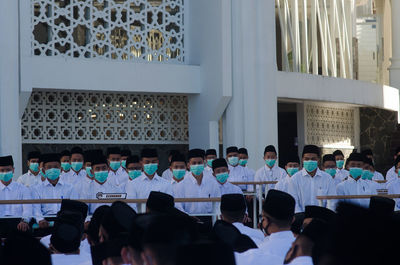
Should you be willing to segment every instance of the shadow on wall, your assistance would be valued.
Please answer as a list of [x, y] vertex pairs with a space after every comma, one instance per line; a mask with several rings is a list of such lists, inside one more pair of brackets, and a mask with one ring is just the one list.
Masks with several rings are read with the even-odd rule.
[[178, 150], [186, 155], [188, 151], [188, 145], [183, 144], [171, 145], [118, 145], [106, 144], [102, 145], [96, 144], [76, 144], [78, 145], [70, 144], [23, 144], [22, 147], [23, 169], [23, 173], [28, 171], [26, 160], [27, 160], [27, 154], [32, 151], [40, 151], [41, 153], [60, 152], [64, 150], [71, 150], [75, 146], [80, 146], [84, 151], [92, 149], [99, 149], [103, 150], [105, 156], [108, 147], [114, 146], [118, 146], [122, 149], [129, 149], [133, 155], [140, 155], [141, 150], [144, 148], [155, 148], [158, 150], [159, 160], [159, 168], [158, 173], [161, 177], [162, 172], [168, 167], [168, 157], [170, 150]]
[[397, 146], [400, 146], [400, 129], [397, 123], [397, 112], [374, 108], [360, 108], [360, 141], [361, 151], [369, 148], [373, 151], [376, 170], [385, 175], [387, 170], [392, 167], [393, 159], [393, 155]]

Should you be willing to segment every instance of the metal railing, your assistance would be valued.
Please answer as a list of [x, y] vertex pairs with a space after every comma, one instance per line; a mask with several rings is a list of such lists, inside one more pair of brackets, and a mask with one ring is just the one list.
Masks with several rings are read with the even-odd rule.
[[323, 207], [323, 201], [326, 200], [332, 200], [351, 199], [369, 199], [376, 196], [390, 198], [394, 199], [396, 198], [400, 198], [400, 194], [382, 194], [376, 195], [378, 194], [375, 194], [371, 195], [332, 195], [320, 196], [316, 196], [316, 198], [319, 202], [319, 206]]

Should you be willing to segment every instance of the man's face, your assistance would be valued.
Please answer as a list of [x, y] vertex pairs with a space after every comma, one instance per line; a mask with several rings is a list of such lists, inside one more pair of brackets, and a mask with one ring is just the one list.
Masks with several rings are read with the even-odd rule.
[[362, 161], [349, 161], [348, 163], [348, 167], [351, 168], [363, 168], [364, 164]]
[[221, 167], [217, 168], [213, 171], [214, 175], [215, 176], [219, 174], [228, 172], [229, 174], [229, 171], [227, 167]]
[[374, 172], [375, 171], [373, 167], [370, 165], [366, 163], [364, 163], [363, 170], [368, 170], [372, 172]]
[[398, 172], [400, 169], [400, 161], [396, 166], [396, 170], [395, 170], [398, 174]]
[[337, 168], [336, 167], [336, 162], [334, 161], [328, 160], [330, 161], [325, 161], [323, 164], [323, 169]]
[[39, 163], [39, 158], [31, 158], [28, 162], [28, 166], [32, 163]]
[[242, 160], [248, 160], [248, 155], [244, 154], [239, 154], [239, 159]]
[[300, 166], [300, 164], [296, 162], [290, 162], [286, 164], [285, 169], [290, 168], [297, 168], [295, 167], [299, 168]]
[[190, 166], [200, 165], [204, 165], [204, 159], [201, 157], [193, 157], [190, 159], [189, 160], [188, 167], [190, 171]]
[[121, 155], [119, 154], [110, 154], [108, 157], [108, 161], [111, 162], [117, 162], [121, 161]]
[[144, 157], [141, 161], [142, 165], [149, 164], [158, 164], [159, 161], [157, 157], [150, 158]]
[[218, 157], [215, 155], [207, 155], [206, 158], [206, 160], [216, 159]]
[[44, 164], [43, 169], [44, 172], [46, 172], [46, 170], [54, 168], [56, 168], [60, 169], [61, 167], [61, 166], [60, 162], [54, 161], [50, 162], [48, 162]]
[[230, 157], [239, 157], [239, 156], [238, 152], [230, 152], [232, 153], [228, 153], [226, 157], [227, 157], [228, 160]]
[[79, 154], [75, 153], [77, 154], [72, 154], [71, 157], [71, 162], [83, 162], [84, 160], [84, 158], [82, 154]]
[[125, 160], [125, 162], [128, 158], [128, 156], [121, 156], [121, 160]]
[[264, 156], [264, 160], [273, 160], [275, 159], [276, 161], [277, 157], [277, 154], [274, 152], [266, 152]]
[[336, 155], [335, 158], [336, 161], [340, 160], [344, 160], [344, 159], [343, 155]]
[[172, 170], [176, 169], [174, 170], [182, 169], [186, 169], [186, 163], [181, 161], [176, 161], [171, 164], [171, 168]]
[[0, 166], [0, 173], [6, 173], [12, 171], [14, 174], [14, 170], [13, 166], [9, 165], [7, 166]]
[[127, 170], [131, 171], [134, 170], [142, 170], [142, 167], [140, 163], [129, 163], [127, 166]]
[[303, 161], [318, 161], [319, 159], [318, 155], [313, 153], [305, 153], [303, 156]]
[[84, 166], [87, 167], [91, 167], [91, 162], [85, 162]]
[[108, 167], [107, 164], [97, 164], [93, 166], [92, 167], [92, 172], [94, 175], [94, 172], [107, 171], [108, 171]]
[[62, 164], [63, 163], [70, 163], [71, 162], [71, 158], [68, 156], [62, 156], [60, 160]]

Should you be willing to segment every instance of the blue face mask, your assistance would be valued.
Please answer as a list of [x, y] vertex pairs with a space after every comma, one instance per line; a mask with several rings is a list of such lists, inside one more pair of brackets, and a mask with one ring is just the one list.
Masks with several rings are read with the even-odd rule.
[[349, 171], [350, 176], [354, 179], [355, 179], [361, 176], [363, 172], [363, 169], [361, 168], [350, 168]]
[[110, 161], [110, 167], [113, 171], [117, 171], [120, 167], [121, 166], [121, 162], [119, 161]]
[[336, 169], [334, 168], [329, 168], [325, 169], [325, 172], [332, 176], [333, 178], [336, 174]]
[[228, 172], [224, 172], [224, 173], [217, 174], [216, 176], [216, 180], [221, 184], [227, 183], [226, 182], [229, 177], [229, 173]]
[[2, 180], [4, 182], [9, 182], [13, 177], [13, 173], [12, 171], [8, 171], [10, 172], [0, 173], [0, 180]]
[[83, 166], [83, 162], [72, 162], [71, 164], [71, 168], [76, 172], [80, 171], [81, 170]]
[[276, 161], [276, 159], [266, 159], [265, 162], [267, 166], [271, 168], [275, 165]]
[[32, 172], [38, 172], [39, 168], [39, 163], [30, 163], [29, 168]]
[[154, 163], [150, 164], [145, 164], [143, 167], [145, 173], [150, 176], [154, 174], [155, 174], [158, 169], [158, 165], [157, 163]]
[[246, 159], [240, 159], [239, 161], [239, 165], [243, 166], [243, 167], [247, 165], [248, 160]]
[[290, 167], [292, 168], [287, 168], [287, 173], [291, 176], [292, 176], [296, 173], [298, 172], [299, 168], [297, 167]]
[[135, 179], [141, 175], [142, 173], [142, 171], [140, 170], [130, 170], [128, 173], [129, 177], [131, 180]]
[[55, 180], [59, 178], [61, 171], [59, 168], [50, 168], [52, 169], [47, 169], [45, 172], [45, 177], [50, 180]]
[[184, 169], [173, 169], [173, 171], [172, 172], [175, 179], [178, 180], [178, 181], [183, 179], [186, 173], [186, 170]]
[[122, 160], [121, 162], [121, 166], [124, 168], [126, 168], [126, 160]]
[[235, 166], [238, 165], [239, 159], [238, 157], [232, 156], [234, 157], [230, 157], [228, 158], [228, 162], [231, 166]]
[[344, 160], [336, 160], [336, 162], [337, 168], [342, 169], [344, 165]]
[[91, 173], [91, 169], [93, 169], [89, 166], [88, 165], [85, 169], [88, 176], [92, 178], [95, 176]]
[[215, 160], [213, 159], [208, 159], [207, 161], [207, 165], [212, 168], [212, 162]]
[[363, 170], [362, 177], [363, 180], [372, 180], [374, 175], [374, 173], [368, 170]]
[[107, 180], [108, 176], [108, 171], [96, 171], [98, 172], [94, 172], [94, 176], [97, 181], [101, 183], [103, 183]]
[[64, 171], [69, 171], [71, 167], [71, 164], [67, 162], [63, 162], [62, 161], [61, 166]]
[[193, 173], [193, 175], [198, 176], [202, 174], [204, 170], [204, 165], [200, 165], [202, 164], [198, 165], [191, 165], [190, 168], [191, 173]]
[[304, 161], [303, 164], [304, 169], [308, 172], [312, 172], [317, 169], [318, 165], [318, 162], [313, 160], [307, 160], [309, 161]]

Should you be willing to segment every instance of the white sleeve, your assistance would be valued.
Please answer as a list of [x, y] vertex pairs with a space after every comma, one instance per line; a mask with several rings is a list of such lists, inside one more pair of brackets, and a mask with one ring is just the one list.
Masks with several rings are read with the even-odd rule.
[[296, 182], [293, 178], [293, 177], [289, 180], [288, 187], [288, 193], [294, 197], [296, 203], [295, 210], [296, 213], [301, 212], [303, 212], [301, 202], [300, 197], [298, 193], [298, 188], [296, 184]]
[[[327, 195], [333, 195], [331, 196], [337, 195], [336, 186], [334, 181], [332, 178], [329, 180], [328, 189]], [[332, 209], [330, 210], [334, 211], [336, 210], [337, 200], [328, 200], [327, 204], [327, 208]]]

